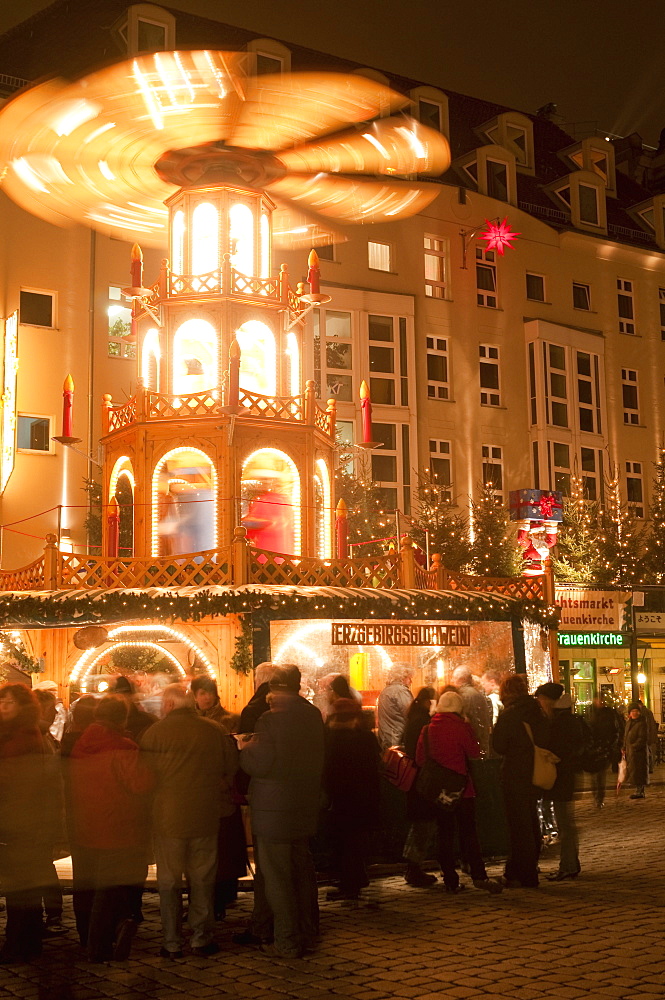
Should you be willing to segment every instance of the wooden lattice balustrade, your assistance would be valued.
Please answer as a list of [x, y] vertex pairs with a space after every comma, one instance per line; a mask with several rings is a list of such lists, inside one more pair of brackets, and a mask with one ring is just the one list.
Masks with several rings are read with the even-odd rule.
[[399, 556], [393, 555], [355, 559], [319, 559], [272, 552], [253, 547], [250, 551], [250, 578], [252, 583], [306, 586], [365, 587], [383, 589], [400, 587]]

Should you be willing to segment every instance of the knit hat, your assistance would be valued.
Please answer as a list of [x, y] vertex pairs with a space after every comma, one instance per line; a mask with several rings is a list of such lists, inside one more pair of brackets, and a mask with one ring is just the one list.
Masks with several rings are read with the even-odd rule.
[[548, 682], [541, 685], [535, 691], [536, 696], [541, 695], [553, 701], [558, 701], [564, 692], [564, 686], [555, 682]]
[[463, 712], [463, 701], [459, 694], [449, 691], [442, 693], [437, 704], [436, 709], [436, 713], [456, 713], [461, 715]]

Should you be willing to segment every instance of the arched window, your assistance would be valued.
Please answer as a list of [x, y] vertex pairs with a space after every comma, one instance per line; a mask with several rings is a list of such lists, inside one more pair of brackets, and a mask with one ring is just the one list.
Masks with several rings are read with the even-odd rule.
[[301, 494], [300, 479], [296, 463], [285, 453], [273, 448], [264, 448], [253, 453], [244, 461], [241, 480], [242, 521], [246, 528], [249, 541], [257, 547], [276, 552], [301, 555]]
[[231, 252], [231, 263], [233, 268], [244, 275], [252, 276], [255, 272], [254, 259], [254, 217], [250, 208], [246, 204], [239, 203], [232, 206], [229, 213], [229, 232]]
[[152, 555], [171, 555], [203, 551], [217, 547], [217, 474], [211, 459], [201, 450], [184, 446], [175, 449], [163, 457], [154, 469], [152, 483]]
[[261, 265], [260, 269], [261, 277], [268, 278], [271, 273], [271, 256], [270, 233], [270, 222], [267, 213], [263, 213], [261, 217]]
[[177, 275], [182, 275], [184, 268], [184, 250], [185, 222], [184, 211], [178, 210], [174, 213], [172, 225], [172, 239], [171, 262], [172, 272]]
[[141, 360], [141, 371], [143, 382], [146, 387], [156, 391], [160, 391], [160, 370], [161, 350], [158, 329], [152, 329], [147, 334], [143, 342]]
[[256, 320], [250, 320], [243, 324], [235, 333], [241, 351], [240, 372], [240, 388], [252, 392], [270, 396], [275, 396], [277, 391], [276, 376], [276, 347], [274, 334], [266, 324]]
[[317, 556], [322, 559], [330, 558], [332, 554], [331, 529], [331, 505], [332, 501], [331, 492], [330, 474], [325, 460], [321, 458], [316, 461], [314, 479], [315, 520], [316, 542]]
[[292, 331], [287, 334], [286, 359], [286, 375], [287, 385], [286, 389], [287, 393], [293, 396], [298, 395], [300, 388], [300, 363], [298, 339], [295, 333]]
[[173, 394], [191, 394], [215, 388], [218, 384], [217, 335], [210, 323], [201, 319], [191, 319], [184, 322], [176, 332], [173, 343]]
[[194, 210], [192, 217], [192, 240], [191, 251], [192, 275], [204, 275], [214, 271], [219, 267], [219, 233], [218, 212], [215, 206], [209, 203], [201, 203]]
[[123, 558], [132, 558], [134, 551], [134, 480], [130, 470], [123, 469], [118, 478], [115, 494], [119, 509], [119, 534], [118, 555]]

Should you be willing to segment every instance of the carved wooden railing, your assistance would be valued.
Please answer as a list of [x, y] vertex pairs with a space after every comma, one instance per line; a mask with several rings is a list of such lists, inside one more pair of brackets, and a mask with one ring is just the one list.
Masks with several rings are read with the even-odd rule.
[[137, 402], [136, 397], [132, 397], [128, 402], [119, 406], [110, 406], [108, 409], [108, 434], [137, 422], [136, 421], [137, 411]]
[[290, 397], [274, 397], [252, 392], [241, 388], [239, 392], [240, 416], [244, 413], [251, 416], [290, 421], [304, 421], [304, 398], [302, 394]]
[[301, 586], [370, 587], [381, 589], [396, 588], [400, 586], [399, 557], [395, 555], [371, 557], [356, 559], [321, 559], [274, 552], [253, 547], [250, 551], [250, 580], [254, 583]]
[[543, 576], [523, 577], [481, 577], [452, 572], [448, 572], [445, 589], [457, 591], [472, 591], [490, 593], [518, 599], [542, 601], [545, 597], [544, 580]]
[[186, 395], [182, 394], [177, 395], [160, 393], [149, 390], [146, 394], [145, 417], [150, 420], [159, 419], [170, 419], [194, 416], [206, 416], [215, 415], [219, 412], [220, 404], [219, 393], [213, 390], [199, 393]]
[[14, 570], [0, 571], [0, 591], [25, 591], [46, 589], [45, 576], [45, 558], [43, 555], [27, 566]]
[[232, 290], [234, 294], [246, 296], [247, 295], [264, 298], [273, 299], [280, 299], [279, 277], [264, 278], [248, 276], [232, 269]]
[[109, 589], [130, 588], [201, 586], [231, 584], [231, 561], [229, 548], [179, 555], [138, 558], [112, 558], [100, 556], [88, 556], [69, 553], [60, 553], [59, 564], [59, 586], [63, 588], [92, 588], [103, 587]]

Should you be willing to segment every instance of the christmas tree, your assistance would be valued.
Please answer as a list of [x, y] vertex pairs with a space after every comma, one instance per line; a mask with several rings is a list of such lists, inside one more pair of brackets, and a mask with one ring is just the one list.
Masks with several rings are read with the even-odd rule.
[[486, 483], [481, 486], [478, 499], [471, 501], [473, 539], [470, 551], [470, 564], [471, 572], [479, 576], [503, 577], [520, 575], [521, 569], [521, 553], [517, 546], [515, 527], [509, 519], [509, 511], [491, 483]]
[[641, 544], [641, 533], [628, 506], [622, 499], [620, 491], [620, 480], [617, 467], [613, 467], [610, 471], [605, 486], [605, 501], [600, 511], [598, 541], [598, 563], [595, 575], [596, 582], [601, 586], [614, 586], [622, 588], [629, 588], [638, 582]]
[[563, 520], [559, 527], [557, 544], [551, 555], [555, 578], [561, 582], [588, 585], [595, 583], [600, 561], [598, 547], [600, 507], [598, 502], [585, 498], [582, 478], [574, 474], [571, 478], [571, 495], [563, 497], [562, 510]]
[[467, 517], [458, 510], [452, 499], [450, 484], [440, 482], [434, 474], [428, 470], [418, 477], [413, 536], [414, 540], [421, 548], [426, 549], [426, 530], [429, 535], [429, 554], [439, 553], [442, 564], [446, 569], [457, 571], [466, 569], [469, 561], [469, 527]]
[[644, 540], [643, 552], [640, 567], [640, 581], [646, 584], [657, 585], [665, 583], [665, 449], [660, 449], [659, 460], [654, 463], [654, 474], [652, 482], [652, 497], [649, 512], [649, 523]]
[[348, 538], [350, 554], [358, 558], [386, 553], [390, 545], [397, 547], [394, 514], [387, 492], [373, 482], [371, 475], [371, 456], [353, 456], [342, 449], [338, 468], [335, 473], [335, 494], [337, 501], [344, 499], [348, 512]]

